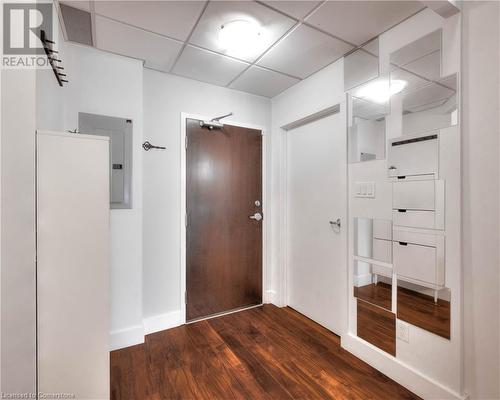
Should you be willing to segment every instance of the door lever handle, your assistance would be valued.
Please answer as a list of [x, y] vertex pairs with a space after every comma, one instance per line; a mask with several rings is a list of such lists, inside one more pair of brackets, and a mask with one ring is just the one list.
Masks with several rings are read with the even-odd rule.
[[249, 218], [254, 220], [259, 221], [263, 219], [262, 215], [258, 212], [257, 212], [253, 215], [249, 216]]
[[334, 226], [339, 229], [341, 228], [341, 222], [340, 218], [336, 218], [338, 219], [335, 221], [329, 221], [330, 225]]

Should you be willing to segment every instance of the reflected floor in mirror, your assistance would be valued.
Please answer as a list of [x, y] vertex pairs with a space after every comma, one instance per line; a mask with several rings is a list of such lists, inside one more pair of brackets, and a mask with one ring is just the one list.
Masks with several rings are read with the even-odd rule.
[[364, 301], [358, 298], [357, 303], [357, 336], [363, 339], [384, 351], [396, 357], [396, 317], [393, 313], [374, 305]]
[[376, 305], [385, 309], [389, 311], [391, 310], [392, 292], [392, 286], [388, 284], [383, 282], [374, 283], [359, 287], [354, 287], [354, 296], [369, 303]]
[[450, 339], [450, 302], [439, 298], [437, 303], [435, 303], [433, 297], [404, 288], [398, 286], [397, 299], [397, 318], [447, 339]]

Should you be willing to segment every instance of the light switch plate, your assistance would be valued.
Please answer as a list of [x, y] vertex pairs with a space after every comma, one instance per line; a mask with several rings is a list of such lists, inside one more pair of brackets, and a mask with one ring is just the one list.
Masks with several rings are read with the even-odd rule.
[[396, 330], [397, 338], [407, 343], [409, 343], [409, 332], [410, 328], [409, 324], [406, 323], [399, 320], [397, 320], [396, 326]]
[[355, 182], [354, 185], [354, 196], [360, 198], [375, 198], [375, 182]]

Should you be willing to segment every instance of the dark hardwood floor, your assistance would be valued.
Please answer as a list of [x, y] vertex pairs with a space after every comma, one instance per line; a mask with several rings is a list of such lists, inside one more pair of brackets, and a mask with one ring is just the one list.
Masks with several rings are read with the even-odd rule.
[[418, 399], [418, 397], [340, 347], [340, 338], [290, 308], [280, 308], [269, 305], [186, 325], [149, 335], [144, 344], [111, 352], [111, 400], [171, 399], [361, 399]]

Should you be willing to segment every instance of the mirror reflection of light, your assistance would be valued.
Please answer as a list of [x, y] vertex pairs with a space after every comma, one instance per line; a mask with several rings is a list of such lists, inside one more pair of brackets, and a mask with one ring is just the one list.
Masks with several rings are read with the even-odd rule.
[[390, 97], [402, 91], [407, 86], [407, 82], [403, 80], [391, 80], [390, 82], [387, 80], [377, 80], [366, 85], [362, 87], [355, 93], [355, 97], [361, 98], [377, 103], [385, 103], [389, 101]]
[[248, 20], [235, 20], [224, 24], [219, 28], [218, 39], [220, 47], [228, 53], [241, 56], [250, 55], [259, 50], [265, 33], [262, 27], [256, 22]]

